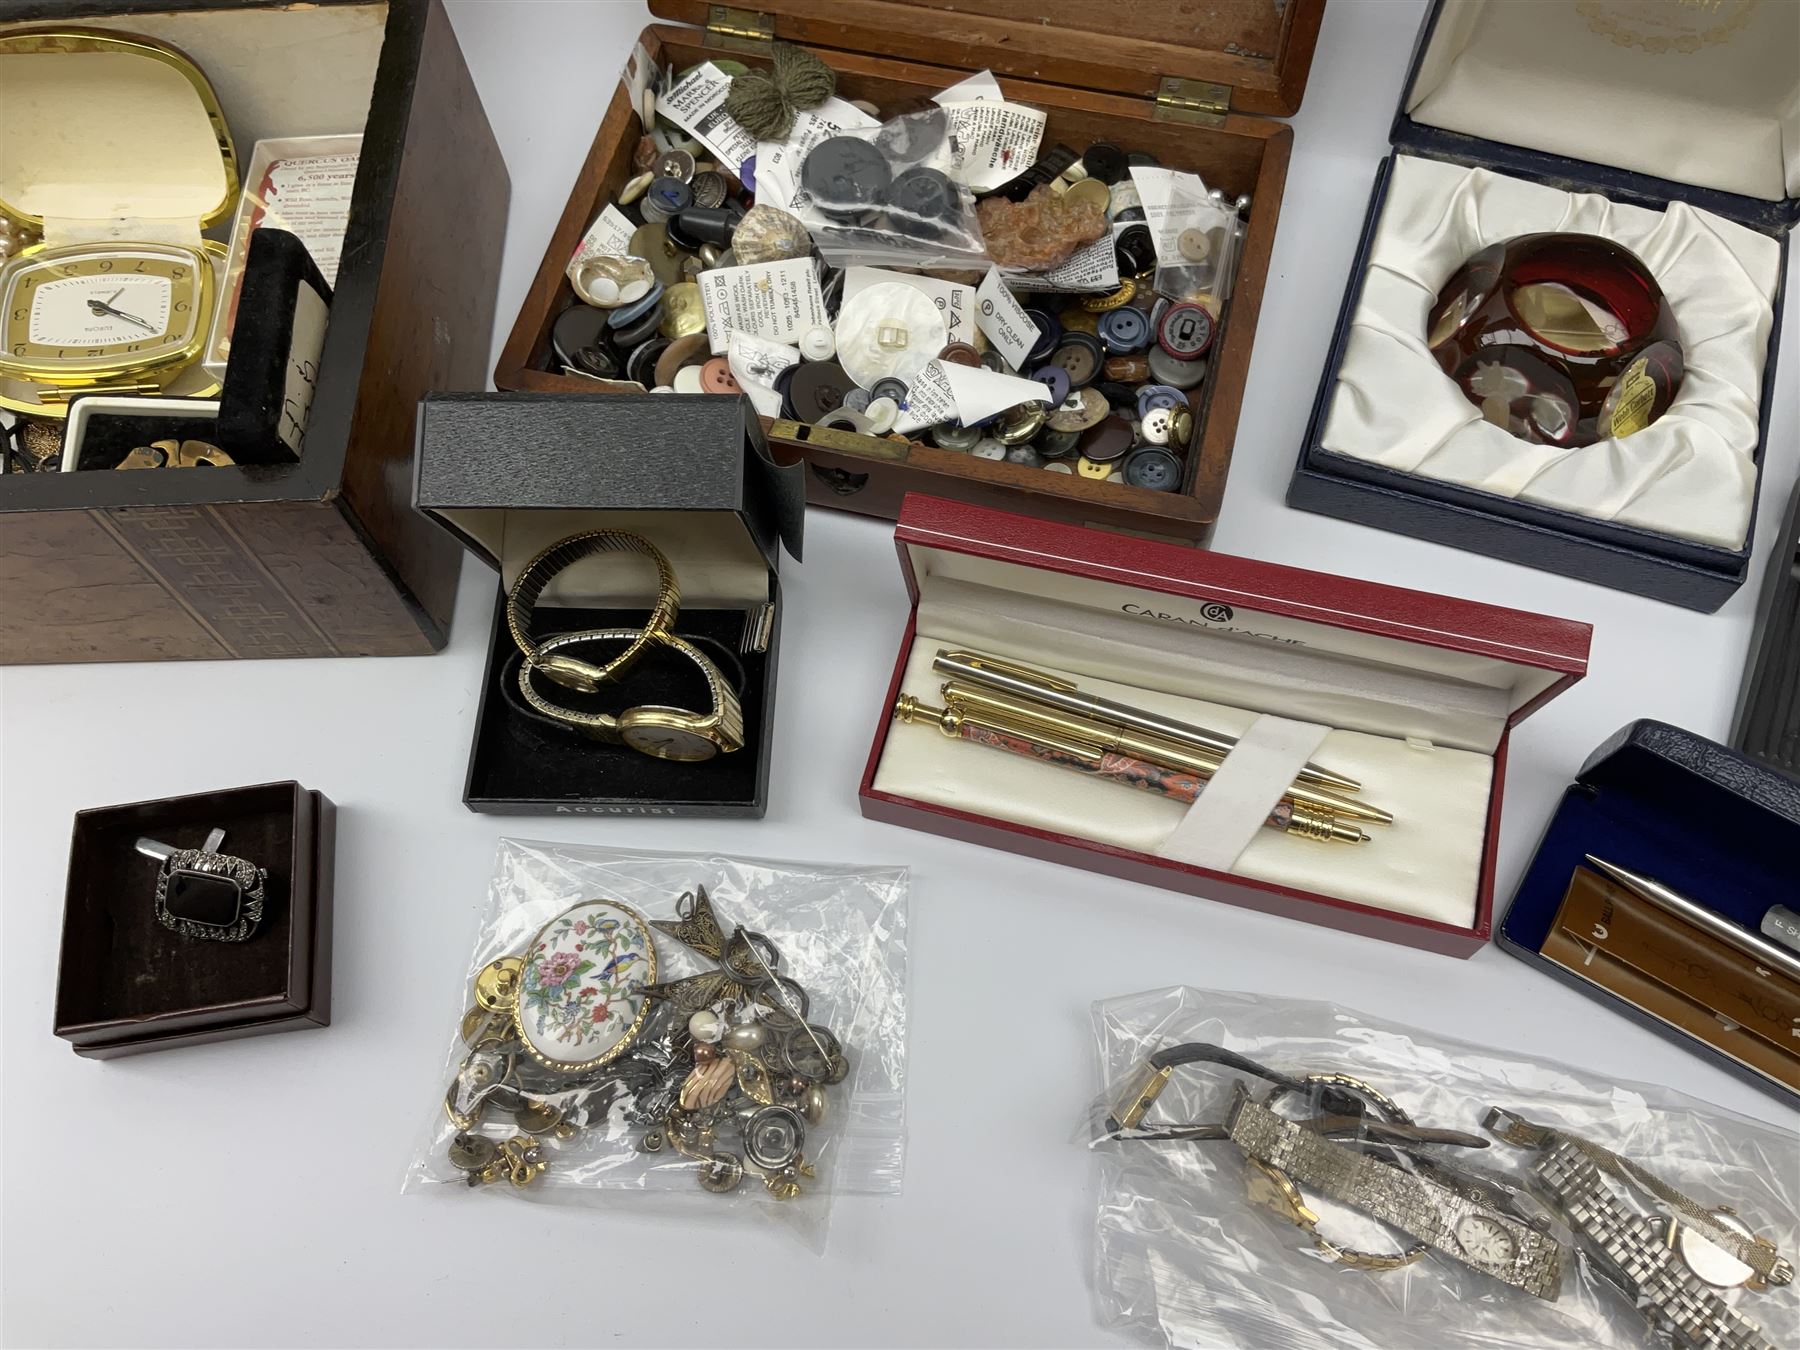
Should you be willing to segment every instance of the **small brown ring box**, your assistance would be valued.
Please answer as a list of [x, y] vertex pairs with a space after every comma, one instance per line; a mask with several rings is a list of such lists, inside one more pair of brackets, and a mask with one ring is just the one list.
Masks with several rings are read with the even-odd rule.
[[[74, 816], [53, 1029], [83, 1057], [106, 1058], [206, 1042], [330, 1024], [331, 944], [335, 807], [323, 794], [289, 781], [83, 810]], [[252, 936], [242, 942], [200, 942], [160, 924], [154, 906], [159, 863], [136, 849], [137, 839], [149, 838], [178, 849], [201, 848], [214, 828], [226, 831], [220, 850], [266, 868], [264, 917]]]

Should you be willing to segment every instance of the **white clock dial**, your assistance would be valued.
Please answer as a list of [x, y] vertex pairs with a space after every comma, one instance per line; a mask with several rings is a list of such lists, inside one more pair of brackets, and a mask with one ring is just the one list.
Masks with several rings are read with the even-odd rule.
[[1455, 1226], [1454, 1235], [1459, 1246], [1472, 1259], [1491, 1266], [1504, 1265], [1515, 1257], [1517, 1247], [1512, 1236], [1503, 1225], [1488, 1216], [1471, 1213], [1463, 1217]]
[[173, 287], [169, 277], [105, 274], [70, 276], [40, 284], [32, 294], [28, 335], [31, 342], [71, 349], [98, 347], [160, 338], [168, 331]]

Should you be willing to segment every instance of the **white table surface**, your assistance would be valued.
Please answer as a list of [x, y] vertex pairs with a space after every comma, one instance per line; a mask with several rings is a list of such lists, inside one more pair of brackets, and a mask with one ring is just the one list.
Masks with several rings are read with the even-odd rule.
[[[432, 659], [15, 668], [0, 672], [0, 1005], [4, 1010], [4, 1254], [0, 1336], [9, 1345], [1095, 1345], [1119, 1339], [1096, 1324], [1090, 1288], [1094, 1194], [1075, 1124], [1096, 1085], [1087, 1014], [1093, 999], [1178, 983], [1337, 1000], [1373, 1014], [1661, 1084], [1791, 1127], [1800, 1116], [1490, 946], [1466, 963], [863, 821], [855, 792], [907, 605], [886, 524], [817, 510], [809, 515], [805, 565], [785, 566], [783, 686], [770, 807], [764, 822], [507, 819], [469, 814], [459, 800], [494, 580], [479, 564], [465, 568], [451, 647]], [[628, 1200], [582, 1211], [451, 1193], [401, 1198], [400, 1174], [442, 1091], [438, 1073], [497, 839], [510, 836], [912, 866], [910, 1149], [903, 1196], [838, 1201], [824, 1258], [771, 1229], [648, 1218]], [[1560, 792], [1588, 752], [1630, 719], [1649, 716], [1725, 737], [1776, 517], [1796, 477], [1796, 306], [1789, 306], [1763, 492], [1765, 513], [1751, 582], [1714, 617], [1285, 508], [1283, 500], [1422, 5], [1398, 0], [1331, 6], [1304, 102], [1217, 548], [1581, 619], [1596, 625], [1590, 676], [1519, 730], [1510, 762], [1497, 892], [1508, 898]], [[80, 1059], [50, 1033], [68, 829], [76, 809], [290, 777], [340, 804], [333, 1026], [325, 1029], [100, 1063]], [[509, 327], [645, 13], [641, 5], [450, 0], [451, 13], [512, 174], [512, 207], [494, 346]]]

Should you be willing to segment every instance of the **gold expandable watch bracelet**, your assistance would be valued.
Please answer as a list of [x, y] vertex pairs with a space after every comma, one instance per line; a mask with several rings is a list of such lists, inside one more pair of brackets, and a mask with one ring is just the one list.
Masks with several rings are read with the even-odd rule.
[[[625, 531], [602, 529], [570, 536], [545, 548], [529, 561], [507, 595], [507, 621], [511, 636], [523, 654], [525, 671], [535, 669], [564, 687], [588, 694], [625, 673], [659, 637], [672, 631], [680, 606], [680, 590], [673, 568], [661, 551], [645, 537]], [[659, 591], [648, 620], [620, 654], [601, 666], [558, 654], [545, 654], [530, 632], [532, 614], [544, 590], [557, 575], [577, 563], [604, 552], [636, 553], [648, 558], [656, 567]]]

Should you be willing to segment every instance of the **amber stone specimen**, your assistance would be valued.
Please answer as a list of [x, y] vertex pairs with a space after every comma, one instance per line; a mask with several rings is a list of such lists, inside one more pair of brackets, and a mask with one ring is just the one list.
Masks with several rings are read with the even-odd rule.
[[1532, 443], [1571, 447], [1635, 433], [1658, 419], [1675, 400], [1685, 369], [1676, 316], [1648, 268], [1630, 250], [1602, 237], [1573, 233], [1537, 233], [1491, 245], [1470, 257], [1443, 287], [1427, 321], [1427, 342], [1439, 365], [1489, 421]]
[[977, 203], [978, 220], [990, 259], [999, 265], [1036, 271], [1052, 269], [1067, 261], [1079, 248], [1100, 238], [1107, 232], [1106, 211], [1095, 202], [1054, 194], [1046, 184], [1035, 189], [1023, 202], [1014, 203], [1000, 196], [990, 196]]

